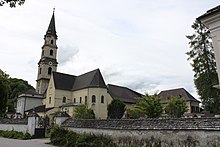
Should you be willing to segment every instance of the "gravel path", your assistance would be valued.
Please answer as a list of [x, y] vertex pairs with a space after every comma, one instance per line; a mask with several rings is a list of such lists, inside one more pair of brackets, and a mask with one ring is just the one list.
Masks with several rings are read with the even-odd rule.
[[4, 138], [0, 138], [0, 147], [55, 147], [52, 145], [46, 144], [44, 144], [49, 142], [49, 139], [48, 138], [44, 139], [38, 139], [24, 140], [12, 139]]

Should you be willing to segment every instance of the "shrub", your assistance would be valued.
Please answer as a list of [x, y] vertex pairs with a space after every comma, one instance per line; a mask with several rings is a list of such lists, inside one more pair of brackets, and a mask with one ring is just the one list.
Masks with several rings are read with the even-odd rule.
[[3, 137], [7, 138], [20, 139], [30, 139], [31, 137], [31, 135], [30, 134], [26, 132], [25, 135], [23, 132], [13, 131], [15, 130], [9, 131], [2, 131], [1, 129], [0, 134], [0, 136]]
[[61, 128], [56, 125], [51, 129], [50, 138], [51, 142], [53, 145], [69, 147], [73, 146], [80, 147], [116, 147], [116, 144], [112, 142], [112, 140], [103, 136], [89, 135], [81, 135], [76, 133], [72, 131], [67, 130], [63, 128]]
[[50, 135], [50, 139], [52, 144], [57, 145], [65, 145], [67, 141], [66, 136], [66, 135], [68, 132], [69, 131], [63, 128], [61, 128], [57, 125], [55, 125], [51, 130]]

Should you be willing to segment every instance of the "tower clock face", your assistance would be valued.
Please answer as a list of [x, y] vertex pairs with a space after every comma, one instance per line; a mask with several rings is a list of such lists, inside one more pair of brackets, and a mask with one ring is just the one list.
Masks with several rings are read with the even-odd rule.
[[50, 65], [54, 64], [50, 61], [49, 64]]

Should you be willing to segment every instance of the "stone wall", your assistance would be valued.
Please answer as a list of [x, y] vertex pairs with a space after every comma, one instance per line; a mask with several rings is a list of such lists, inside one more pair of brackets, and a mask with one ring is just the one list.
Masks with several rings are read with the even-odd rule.
[[3, 131], [9, 130], [7, 131], [13, 130], [21, 132], [25, 132], [24, 133], [28, 131], [27, 120], [28, 119], [6, 119], [0, 118], [0, 130], [5, 130]]
[[147, 146], [159, 144], [164, 147], [180, 146], [196, 146], [201, 147], [212, 146], [217, 144], [220, 145], [220, 118], [188, 118], [186, 119], [157, 119], [135, 120], [69, 120], [65, 121], [61, 126], [79, 133], [102, 135], [110, 137], [116, 142], [127, 145], [134, 143], [140, 146]]

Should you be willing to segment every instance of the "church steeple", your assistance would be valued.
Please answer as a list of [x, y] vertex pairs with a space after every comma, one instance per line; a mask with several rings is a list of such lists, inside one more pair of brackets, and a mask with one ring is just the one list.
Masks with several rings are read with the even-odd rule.
[[55, 23], [55, 19], [54, 10], [51, 18], [50, 23], [45, 35], [44, 36], [44, 44], [42, 47], [41, 59], [40, 60], [38, 63], [38, 69], [36, 90], [39, 94], [41, 94], [45, 93], [46, 89], [47, 89], [52, 72], [57, 70], [57, 67], [58, 63], [56, 58], [57, 56], [57, 50], [58, 48], [56, 43], [57, 41], [57, 37]]
[[46, 35], [45, 36], [51, 35], [55, 37], [57, 40], [57, 37], [55, 23], [54, 11], [53, 10], [53, 14], [51, 18], [50, 23], [46, 32]]

